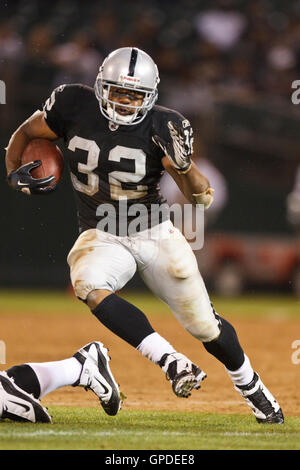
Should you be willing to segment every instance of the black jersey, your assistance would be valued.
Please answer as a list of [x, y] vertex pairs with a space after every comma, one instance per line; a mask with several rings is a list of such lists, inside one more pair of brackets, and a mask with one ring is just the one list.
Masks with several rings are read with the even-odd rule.
[[[175, 111], [155, 105], [140, 124], [113, 126], [101, 113], [98, 101], [92, 88], [78, 84], [60, 86], [54, 90], [44, 106], [45, 118], [48, 125], [58, 136], [64, 139], [66, 149], [64, 155], [69, 165], [73, 187], [75, 191], [80, 231], [95, 227], [124, 236], [124, 227], [120, 232], [120, 219], [124, 220], [127, 225], [140, 214], [136, 209], [146, 210], [149, 227], [168, 218], [167, 211], [160, 211], [158, 218], [153, 215], [165, 201], [160, 193], [159, 181], [164, 171], [161, 160], [165, 153], [152, 141], [152, 136], [158, 135], [167, 142], [171, 141], [167, 122], [172, 121], [186, 128], [188, 120]], [[106, 217], [111, 207], [114, 211], [116, 224]], [[136, 231], [140, 230], [138, 225]]]

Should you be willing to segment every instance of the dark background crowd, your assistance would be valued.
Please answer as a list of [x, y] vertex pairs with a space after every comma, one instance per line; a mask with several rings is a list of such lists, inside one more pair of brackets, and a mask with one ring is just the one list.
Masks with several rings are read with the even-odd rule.
[[[6, 104], [0, 105], [0, 143], [3, 150], [15, 128], [42, 104], [55, 86], [65, 83], [82, 83], [93, 86], [99, 66], [107, 54], [118, 47], [135, 46], [144, 50], [153, 57], [160, 71], [159, 104], [178, 110], [191, 120], [195, 134], [195, 147], [200, 167], [207, 171], [216, 189], [215, 207], [207, 217], [207, 238], [223, 233], [237, 234], [241, 237], [254, 236], [256, 244], [262, 236], [284, 240], [290, 248], [298, 236], [300, 221], [300, 107], [292, 103], [293, 82], [300, 79], [300, 1], [260, 0], [150, 0], [102, 1], [54, 0], [50, 2], [17, 0], [0, 0], [0, 79], [6, 83]], [[1, 267], [0, 281], [5, 285], [24, 284], [63, 285], [68, 277], [65, 257], [76, 236], [76, 216], [67, 173], [65, 183], [50, 200], [27, 200], [23, 195], [13, 194], [6, 186], [3, 162], [0, 193], [3, 201], [1, 215]], [[299, 265], [299, 253], [295, 247], [289, 272], [284, 282], [290, 284]], [[162, 188], [170, 199], [176, 201], [179, 196], [167, 179], [162, 182]]]
[[[93, 85], [99, 64], [108, 53], [118, 47], [136, 45], [154, 57], [159, 66], [162, 79], [161, 93], [178, 107], [178, 100], [185, 102], [179, 105], [189, 113], [198, 114], [199, 102], [207, 107], [209, 101], [223, 96], [246, 99], [258, 94], [273, 99], [287, 101], [290, 96], [291, 83], [296, 77], [300, 67], [300, 2], [293, 0], [286, 2], [278, 0], [227, 0], [131, 1], [104, 1], [54, 0], [50, 2], [17, 0], [11, 1], [1, 0], [0, 5], [0, 53], [1, 75], [7, 81], [9, 90], [14, 90], [13, 96], [15, 101], [29, 109], [40, 99], [47, 95], [50, 88], [62, 82], [77, 81]], [[178, 88], [180, 92], [176, 99]]]

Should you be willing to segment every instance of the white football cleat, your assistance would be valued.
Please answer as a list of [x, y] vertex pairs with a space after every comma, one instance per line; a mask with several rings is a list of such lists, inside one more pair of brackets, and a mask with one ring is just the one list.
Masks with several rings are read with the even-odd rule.
[[51, 418], [46, 409], [41, 405], [39, 400], [30, 395], [15, 384], [13, 378], [9, 377], [5, 371], [0, 372], [0, 418], [5, 419], [7, 418], [16, 421], [31, 422], [35, 423], [40, 422], [47, 423], [51, 423]]
[[166, 374], [166, 378], [171, 382], [172, 388], [176, 396], [184, 398], [188, 398], [190, 396], [193, 389], [199, 389], [201, 383], [207, 376], [201, 369], [190, 361], [187, 357], [180, 353], [175, 352], [170, 354], [164, 354], [158, 364]]
[[109, 415], [116, 415], [121, 407], [121, 399], [118, 385], [113, 376], [108, 364], [109, 360], [108, 351], [101, 342], [91, 342], [80, 349], [73, 355], [82, 365], [82, 370], [78, 381], [73, 384], [73, 386], [79, 386], [83, 387], [87, 390], [92, 390], [97, 395], [104, 410]]
[[284, 417], [281, 409], [278, 403], [268, 389], [264, 385], [260, 379], [259, 375], [255, 371], [254, 373], [253, 380], [249, 384], [245, 386], [235, 386], [235, 388], [244, 398], [246, 402], [250, 407], [252, 411], [255, 416], [258, 423], [271, 423], [284, 424]]

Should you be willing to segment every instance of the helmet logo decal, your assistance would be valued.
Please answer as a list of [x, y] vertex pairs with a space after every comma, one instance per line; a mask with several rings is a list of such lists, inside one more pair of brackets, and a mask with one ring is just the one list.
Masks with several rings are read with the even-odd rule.
[[136, 86], [134, 85], [139, 85], [141, 81], [140, 78], [136, 77], [121, 75], [120, 74], [119, 80], [121, 83]]

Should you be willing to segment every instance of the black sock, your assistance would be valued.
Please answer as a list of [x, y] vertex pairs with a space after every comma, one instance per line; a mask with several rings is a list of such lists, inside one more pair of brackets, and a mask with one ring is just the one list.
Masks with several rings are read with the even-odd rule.
[[102, 323], [115, 334], [130, 344], [135, 348], [140, 344], [145, 337], [155, 332], [143, 312], [133, 305], [115, 294], [111, 294], [104, 299], [92, 312], [98, 319]]
[[40, 396], [41, 391], [39, 382], [37, 377], [34, 371], [30, 366], [26, 364], [14, 366], [6, 371], [7, 375], [13, 378], [16, 385], [28, 393], [33, 395], [37, 400]]
[[202, 342], [206, 350], [224, 364], [227, 369], [231, 371], [235, 371], [241, 367], [244, 361], [244, 354], [243, 350], [240, 345], [235, 329], [233, 327], [228, 321], [216, 314], [215, 315], [218, 320], [219, 318], [220, 324], [221, 332], [218, 338], [209, 342]]

